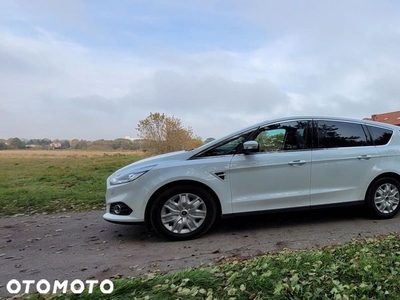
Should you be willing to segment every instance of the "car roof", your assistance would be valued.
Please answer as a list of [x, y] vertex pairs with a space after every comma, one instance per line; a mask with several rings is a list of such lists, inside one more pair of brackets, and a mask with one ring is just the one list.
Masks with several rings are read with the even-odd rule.
[[[325, 120], [340, 121], [356, 123], [373, 125], [376, 126], [389, 128], [393, 130], [400, 130], [400, 127], [395, 125], [386, 123], [369, 120], [350, 118], [340, 117], [322, 116], [316, 115], [312, 115], [310, 116], [294, 116], [275, 119], [268, 120], [261, 122], [258, 123], [251, 126], [247, 127], [247, 129], [253, 128], [259, 126], [263, 126], [270, 123], [274, 123], [295, 120]], [[244, 130], [239, 130], [242, 131], [246, 131]]]
[[255, 128], [264, 126], [270, 124], [289, 121], [304, 120], [320, 120], [341, 121], [362, 124], [375, 126], [389, 129], [395, 131], [400, 131], [400, 127], [398, 126], [386, 123], [373, 121], [369, 120], [350, 118], [323, 116], [309, 115], [311, 116], [293, 116], [274, 119], [266, 120], [241, 129], [219, 138], [209, 143], [203, 145], [196, 149], [196, 153], [202, 152], [202, 151], [220, 143], [225, 140], [229, 138], [251, 130]]

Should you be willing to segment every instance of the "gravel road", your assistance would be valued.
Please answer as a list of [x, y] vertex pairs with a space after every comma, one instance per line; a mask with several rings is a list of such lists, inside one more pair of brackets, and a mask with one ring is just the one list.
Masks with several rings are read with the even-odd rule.
[[10, 279], [25, 280], [36, 280], [45, 279], [51, 282], [55, 280], [70, 280], [79, 279], [83, 281], [90, 279], [102, 280], [106, 278], [125, 276], [136, 276], [157, 270], [168, 271], [208, 264], [219, 258], [235, 256], [247, 257], [284, 249], [306, 249], [347, 242], [355, 238], [363, 238], [392, 233], [399, 231], [400, 225], [400, 216], [387, 220], [371, 220], [361, 210], [345, 208], [305, 212], [289, 213], [227, 219], [221, 221], [206, 235], [196, 240], [180, 242], [168, 242], [146, 231], [144, 226], [132, 226], [111, 224], [102, 219], [102, 211], [48, 215], [19, 216], [0, 218], [0, 297], [10, 296], [5, 288]]

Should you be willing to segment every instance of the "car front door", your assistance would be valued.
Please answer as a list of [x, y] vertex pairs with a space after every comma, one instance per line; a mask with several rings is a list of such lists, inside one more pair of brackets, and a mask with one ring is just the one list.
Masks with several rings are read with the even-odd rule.
[[260, 148], [249, 154], [236, 154], [232, 159], [229, 170], [229, 174], [232, 196], [232, 207], [234, 213], [301, 207], [308, 207], [310, 203], [311, 146], [310, 120], [297, 120], [272, 124], [260, 129], [253, 137]]
[[314, 131], [312, 157], [311, 196], [311, 206], [357, 201], [363, 197], [362, 192], [370, 181], [374, 173], [378, 170], [379, 158], [378, 152], [370, 140], [362, 124], [357, 123], [333, 120], [314, 120]]

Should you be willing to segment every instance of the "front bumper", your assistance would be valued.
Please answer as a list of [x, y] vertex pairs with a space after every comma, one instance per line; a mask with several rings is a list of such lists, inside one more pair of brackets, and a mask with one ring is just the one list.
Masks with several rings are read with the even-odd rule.
[[[129, 224], [136, 223], [143, 223], [145, 220], [146, 201], [142, 200], [147, 198], [147, 192], [143, 185], [137, 184], [137, 181], [113, 186], [109, 184], [109, 180], [107, 180], [107, 189], [105, 197], [106, 203], [106, 210], [103, 216], [104, 219], [110, 222], [119, 223], [125, 223]], [[121, 210], [121, 214], [115, 212], [115, 205], [118, 205], [127, 206]]]
[[144, 220], [142, 219], [137, 219], [131, 216], [123, 216], [112, 214], [108, 212], [106, 212], [103, 216], [104, 219], [109, 222], [119, 224], [128, 224], [126, 225], [132, 224], [136, 224], [141, 225], [139, 224], [144, 224]]

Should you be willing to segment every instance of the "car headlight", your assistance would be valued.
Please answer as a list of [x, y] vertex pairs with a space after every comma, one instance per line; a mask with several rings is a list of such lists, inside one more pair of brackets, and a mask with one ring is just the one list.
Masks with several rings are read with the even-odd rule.
[[110, 179], [110, 181], [109, 181], [111, 185], [116, 185], [125, 183], [133, 181], [152, 169], [152, 168], [156, 166], [157, 165], [150, 165], [152, 166], [147, 166], [139, 168], [132, 168], [122, 169], [121, 171], [117, 171]]

